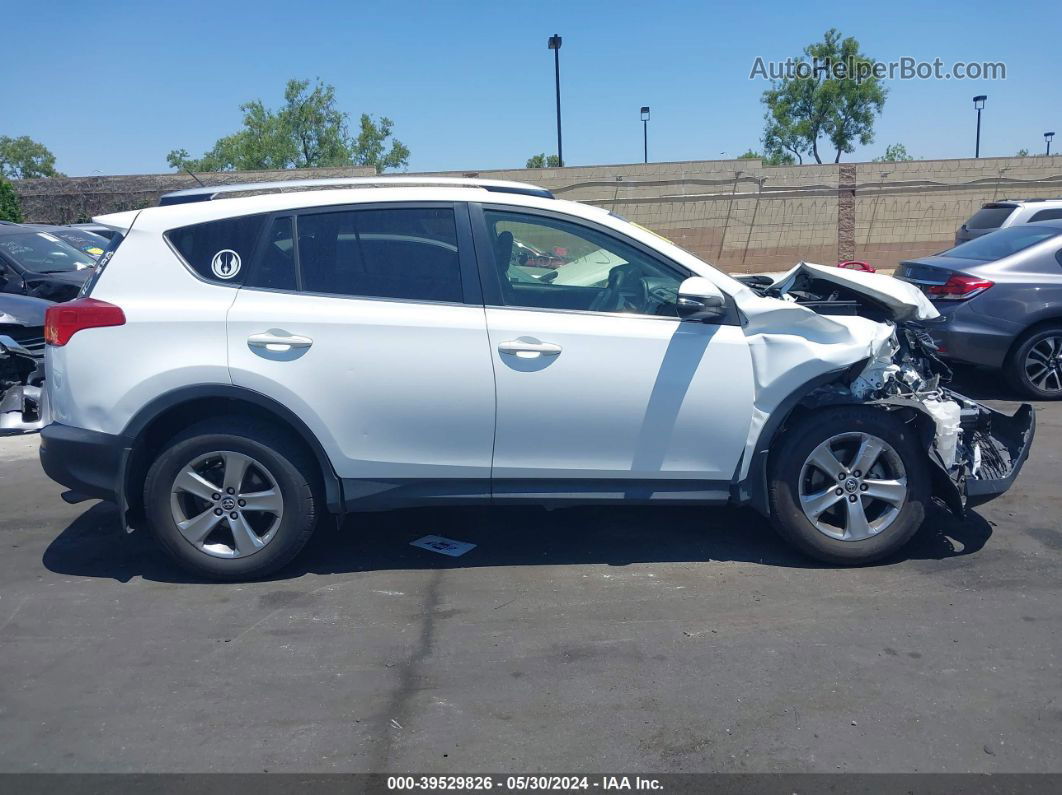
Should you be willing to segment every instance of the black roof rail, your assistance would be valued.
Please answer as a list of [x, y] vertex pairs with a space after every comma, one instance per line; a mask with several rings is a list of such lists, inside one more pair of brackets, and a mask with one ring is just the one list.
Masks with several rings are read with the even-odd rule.
[[252, 183], [238, 183], [192, 188], [167, 193], [161, 196], [159, 206], [215, 200], [234, 193], [281, 191], [285, 189], [337, 187], [450, 187], [477, 188], [492, 192], [519, 194], [552, 199], [556, 197], [549, 190], [525, 183], [497, 180], [488, 180], [472, 178], [438, 177], [385, 176], [381, 177], [360, 177], [273, 181]]

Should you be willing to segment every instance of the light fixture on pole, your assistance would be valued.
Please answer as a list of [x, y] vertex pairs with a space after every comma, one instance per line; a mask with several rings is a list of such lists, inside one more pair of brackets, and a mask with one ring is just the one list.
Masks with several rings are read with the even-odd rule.
[[559, 74], [559, 51], [562, 45], [562, 36], [555, 34], [548, 39], [548, 48], [554, 51], [555, 57], [555, 76], [556, 98], [557, 136], [557, 143], [558, 163], [562, 168], [564, 164], [562, 145], [560, 81]]
[[976, 140], [975, 147], [975, 158], [979, 158], [981, 122], [981, 112], [984, 107], [987, 95], [978, 95], [973, 98], [974, 105], [977, 112]]
[[640, 117], [643, 124], [643, 151], [644, 163], [648, 163], [647, 148], [647, 123], [650, 119], [650, 106], [642, 106], [640, 109]]

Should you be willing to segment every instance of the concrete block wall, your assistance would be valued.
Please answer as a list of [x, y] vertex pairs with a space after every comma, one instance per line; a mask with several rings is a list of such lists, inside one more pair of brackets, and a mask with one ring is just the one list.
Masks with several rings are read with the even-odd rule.
[[[162, 193], [196, 187], [200, 184], [191, 175], [184, 173], [163, 174], [49, 178], [21, 180], [13, 183], [18, 194], [24, 218], [27, 222], [64, 224], [87, 221], [96, 215], [156, 206]], [[225, 172], [198, 176], [204, 183], [214, 185], [247, 182], [376, 175], [375, 169], [370, 167], [331, 168], [243, 172]]]
[[[419, 176], [474, 176], [530, 182], [550, 189], [560, 198], [581, 201], [605, 208], [658, 232], [710, 262], [735, 273], [785, 268], [800, 260], [834, 264], [840, 258], [865, 259], [880, 268], [892, 268], [902, 259], [942, 250], [952, 243], [955, 230], [984, 202], [1004, 198], [1062, 197], [1062, 157], [1035, 156], [1023, 158], [994, 158], [876, 163], [852, 163], [771, 167], [758, 160], [689, 161], [536, 169], [424, 172]], [[67, 223], [102, 213], [154, 205], [161, 193], [196, 185], [188, 174], [120, 176], [16, 181], [26, 220]], [[369, 167], [271, 172], [236, 172], [211, 175], [212, 183], [324, 177], [373, 175]]]

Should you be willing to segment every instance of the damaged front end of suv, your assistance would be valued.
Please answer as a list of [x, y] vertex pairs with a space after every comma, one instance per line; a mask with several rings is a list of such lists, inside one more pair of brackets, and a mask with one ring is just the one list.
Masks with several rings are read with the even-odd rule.
[[0, 436], [12, 435], [39, 431], [44, 424], [43, 396], [44, 366], [44, 342], [43, 331], [45, 310], [54, 302], [32, 297], [16, 295], [0, 295]]
[[[834, 346], [850, 352], [829, 351], [820, 355], [827, 372], [799, 397], [794, 412], [853, 405], [877, 407], [916, 427], [932, 466], [933, 491], [953, 512], [962, 517], [968, 504], [973, 506], [1006, 492], [1016, 478], [1029, 453], [1035, 430], [1035, 414], [1032, 405], [1024, 404], [1011, 416], [983, 405], [947, 388], [952, 372], [940, 358], [926, 328], [939, 314], [918, 288], [883, 275], [852, 272], [803, 262], [779, 278], [755, 276], [740, 279], [758, 296], [815, 313], [801, 312], [798, 333], [812, 345], [828, 342], [827, 324], [845, 327], [852, 342], [844, 346], [842, 337]], [[766, 311], [773, 321], [759, 333], [753, 321], [752, 336], [754, 362], [757, 343], [770, 349], [770, 337], [777, 335], [778, 311]], [[857, 360], [845, 367], [829, 367], [841, 363], [858, 346], [865, 346]], [[769, 381], [767, 357], [762, 355], [758, 375]]]

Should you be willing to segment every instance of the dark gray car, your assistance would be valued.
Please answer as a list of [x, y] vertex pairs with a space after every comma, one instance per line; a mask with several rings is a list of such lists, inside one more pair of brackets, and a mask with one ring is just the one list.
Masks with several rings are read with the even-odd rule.
[[895, 276], [921, 287], [943, 316], [929, 327], [945, 358], [1003, 370], [1012, 384], [1026, 394], [1039, 399], [1062, 399], [1062, 221], [1046, 221], [1004, 228], [931, 256], [902, 262]]

